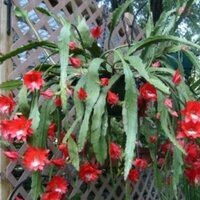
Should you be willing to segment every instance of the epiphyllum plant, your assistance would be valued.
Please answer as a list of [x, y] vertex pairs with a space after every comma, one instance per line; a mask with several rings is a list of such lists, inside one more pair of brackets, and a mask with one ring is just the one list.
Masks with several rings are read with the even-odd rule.
[[[0, 111], [4, 119], [1, 122], [1, 139], [14, 144], [28, 143], [28, 147], [24, 155], [20, 156], [17, 152], [10, 149], [5, 150], [5, 155], [12, 160], [20, 159], [26, 169], [32, 172], [32, 183], [33, 199], [36, 200], [40, 195], [42, 200], [51, 199], [62, 199], [68, 190], [67, 177], [62, 177], [56, 174], [57, 170], [70, 163], [76, 168], [78, 177], [86, 183], [98, 180], [99, 176], [108, 169], [124, 176], [124, 180], [129, 180], [134, 183], [139, 180], [140, 172], [149, 166], [153, 167], [158, 184], [164, 179], [169, 188], [173, 188], [175, 197], [180, 178], [187, 179], [190, 183], [195, 185], [200, 183], [200, 149], [198, 139], [200, 135], [200, 104], [195, 98], [187, 84], [187, 80], [184, 75], [186, 69], [181, 62], [181, 57], [176, 60], [178, 64], [175, 69], [166, 61], [172, 53], [183, 54], [188, 57], [195, 68], [200, 66], [198, 60], [189, 48], [195, 48], [199, 50], [199, 46], [190, 42], [170, 35], [182, 17], [177, 14], [176, 10], [164, 13], [157, 25], [153, 27], [150, 17], [146, 32], [146, 39], [127, 45], [120, 46], [103, 52], [97, 43], [103, 31], [99, 26], [89, 29], [84, 19], [80, 20], [76, 26], [69, 23], [63, 18], [59, 18], [39, 7], [38, 11], [53, 17], [63, 26], [60, 33], [58, 44], [47, 41], [34, 41], [7, 54], [0, 57], [1, 62], [24, 51], [40, 46], [44, 48], [48, 55], [48, 59], [25, 74], [21, 80], [11, 80], [1, 84], [0, 88], [7, 90], [19, 89], [18, 95], [14, 98], [12, 92], [8, 96], [0, 95]], [[117, 9], [112, 15], [110, 38], [114, 29], [119, 20], [120, 16], [132, 1], [127, 1], [127, 3]], [[45, 188], [41, 185], [41, 176], [45, 168], [49, 169], [47, 175], [51, 177]], [[68, 122], [68, 112], [73, 105], [75, 109], [75, 119], [73, 123]], [[48, 144], [53, 143], [57, 148], [59, 153], [53, 158]], [[18, 8], [17, 12], [18, 16], [23, 18], [30, 24], [26, 13]], [[60, 55], [60, 61], [56, 63], [52, 62], [51, 55]], [[150, 156], [148, 158], [143, 156], [141, 149], [146, 149]], [[166, 26], [165, 21], [172, 18], [178, 19]]]

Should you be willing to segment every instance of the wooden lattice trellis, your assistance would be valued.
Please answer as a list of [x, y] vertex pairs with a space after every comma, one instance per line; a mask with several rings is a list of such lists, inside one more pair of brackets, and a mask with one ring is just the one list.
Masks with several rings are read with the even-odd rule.
[[[42, 7], [47, 9], [54, 13], [64, 15], [72, 22], [74, 21], [72, 7], [77, 13], [82, 15], [86, 18], [87, 22], [90, 27], [100, 24], [103, 28], [106, 25], [102, 18], [102, 7], [98, 7], [96, 2], [92, 0], [17, 0], [13, 0], [13, 4], [21, 7], [28, 11], [29, 18], [38, 34], [41, 39], [47, 39], [52, 41], [56, 41], [60, 30], [59, 26], [53, 18], [45, 16], [37, 12], [35, 8], [38, 7]], [[119, 178], [115, 183], [114, 188], [111, 183], [111, 177], [107, 175], [102, 175], [100, 179], [97, 183], [91, 184], [89, 188], [82, 182], [75, 183], [73, 179], [71, 179], [71, 186], [69, 196], [72, 196], [77, 193], [81, 193], [81, 199], [86, 200], [99, 200], [103, 199], [112, 200], [121, 200], [125, 198], [125, 191], [123, 179]], [[13, 58], [13, 69], [8, 78], [20, 78], [26, 71], [40, 63], [47, 57], [45, 53], [42, 49], [38, 48], [19, 55]], [[142, 199], [151, 200], [158, 199], [158, 195], [154, 187], [152, 171], [151, 170], [144, 173], [141, 177], [139, 182], [134, 186], [134, 190], [132, 194], [132, 199], [144, 200]], [[21, 21], [13, 16], [12, 29], [13, 41], [12, 48], [14, 49], [26, 44], [32, 39], [36, 38], [36, 36], [31, 28], [23, 21]], [[29, 177], [29, 172], [23, 168], [21, 162], [15, 161], [17, 162], [10, 162], [7, 167], [6, 170], [1, 173], [1, 178], [7, 179], [11, 183], [14, 188]], [[126, 43], [126, 37], [123, 24], [121, 22], [115, 29], [112, 39], [112, 46], [118, 45]], [[14, 198], [19, 195], [26, 200], [31, 200], [31, 195], [29, 191], [30, 188], [26, 187], [26, 184], [22, 184], [18, 189], [14, 196]], [[135, 40], [140, 40], [143, 36], [142, 30], [136, 26], [133, 36]], [[18, 149], [14, 146], [11, 147], [13, 150], [18, 150], [22, 156], [27, 148], [26, 144], [22, 144]], [[131, 22], [130, 18], [126, 18], [126, 27], [128, 35], [130, 35], [130, 31], [129, 26]], [[56, 151], [54, 145], [50, 143], [50, 149], [54, 154]], [[62, 169], [60, 172], [64, 171], [69, 171], [70, 175], [72, 173], [71, 169]], [[55, 63], [59, 58], [55, 57], [54, 59]], [[107, 47], [107, 38], [105, 42], [105, 47]], [[110, 32], [106, 26], [106, 32]], [[69, 113], [73, 115], [73, 110]]]

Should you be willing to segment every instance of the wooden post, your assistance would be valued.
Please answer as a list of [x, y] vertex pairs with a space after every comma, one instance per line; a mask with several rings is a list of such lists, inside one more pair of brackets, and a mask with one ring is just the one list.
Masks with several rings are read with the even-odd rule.
[[[1, 0], [0, 3], [0, 52], [3, 54], [9, 52], [11, 45], [12, 37], [7, 35], [7, 6], [5, 5], [3, 0]], [[1, 176], [0, 178], [0, 199], [5, 200], [7, 199], [12, 189], [10, 184], [5, 178]], [[0, 64], [0, 83], [1, 83], [7, 80], [9, 74], [12, 69], [12, 63], [11, 61], [7, 61], [2, 64]], [[2, 152], [2, 150], [0, 147], [0, 168], [1, 174], [2, 176], [2, 172], [5, 172], [5, 170], [9, 162], [5, 157]], [[0, 94], [2, 94], [2, 91], [0, 91]], [[0, 119], [1, 121], [1, 117]]]

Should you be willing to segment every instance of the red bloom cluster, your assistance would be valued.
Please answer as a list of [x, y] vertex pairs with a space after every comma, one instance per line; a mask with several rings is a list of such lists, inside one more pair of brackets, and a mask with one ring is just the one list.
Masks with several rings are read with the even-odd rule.
[[42, 72], [34, 71], [30, 71], [28, 72], [24, 75], [23, 80], [25, 85], [29, 90], [33, 92], [34, 90], [38, 90], [41, 89], [44, 84], [44, 81], [42, 77]]
[[66, 192], [67, 194], [68, 188], [68, 182], [62, 177], [58, 176], [54, 176], [49, 183], [48, 183], [46, 188], [46, 192], [43, 194], [41, 199], [44, 200], [59, 200], [63, 199], [63, 196]]
[[200, 138], [200, 102], [194, 101], [188, 101], [185, 107], [181, 112], [184, 118], [181, 122], [180, 125], [180, 130], [178, 136], [178, 138], [186, 138], [193, 139]]
[[139, 180], [140, 170], [143, 170], [147, 168], [148, 167], [148, 163], [146, 159], [141, 158], [137, 158], [133, 161], [132, 165], [133, 163], [134, 168], [131, 169], [129, 173], [128, 177], [131, 182], [135, 183]]
[[24, 166], [31, 171], [42, 171], [47, 163], [48, 165], [49, 163], [48, 156], [49, 150], [45, 149], [38, 148], [29, 146], [24, 155], [23, 162]]
[[15, 139], [18, 141], [23, 140], [21, 141], [26, 141], [29, 136], [32, 135], [33, 132], [31, 128], [32, 122], [32, 120], [31, 119], [27, 119], [23, 116], [19, 117], [21, 118], [18, 118], [10, 120], [2, 120], [0, 125], [1, 129], [1, 133], [0, 133], [3, 137], [5, 139], [11, 141]]
[[10, 96], [6, 96], [2, 95], [0, 97], [0, 113], [3, 114], [11, 114], [11, 113], [14, 109], [15, 103], [14, 99]]
[[113, 142], [111, 142], [109, 146], [109, 154], [111, 159], [114, 160], [118, 160], [121, 156], [122, 152], [122, 148], [117, 144]]
[[80, 179], [86, 183], [91, 183], [89, 182], [96, 181], [99, 177], [99, 176], [102, 172], [97, 167], [97, 165], [89, 163], [85, 163], [83, 164], [82, 164], [80, 168], [79, 175]]
[[199, 145], [198, 145], [194, 143], [189, 143], [185, 145], [185, 149], [186, 153], [187, 153], [185, 157], [185, 161], [186, 165], [185, 174], [187, 178], [190, 183], [199, 185], [200, 183], [200, 149]]
[[185, 161], [185, 175], [190, 183], [195, 184], [200, 184], [200, 148], [199, 144], [196, 143], [196, 139], [200, 138], [200, 102], [196, 101], [188, 101], [185, 106], [181, 113], [183, 117], [182, 121], [179, 124], [177, 138], [180, 139], [185, 139], [187, 142], [184, 146], [186, 152]]

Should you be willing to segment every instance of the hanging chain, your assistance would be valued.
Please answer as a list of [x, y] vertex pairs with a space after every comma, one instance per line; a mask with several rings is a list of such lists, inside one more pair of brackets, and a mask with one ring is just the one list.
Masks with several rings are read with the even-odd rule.
[[104, 27], [103, 26], [103, 30], [102, 45], [101, 43], [102, 47], [102, 50], [104, 50], [105, 43], [107, 32], [108, 21], [109, 13], [108, 0], [103, 0], [103, 8], [102, 15]]

